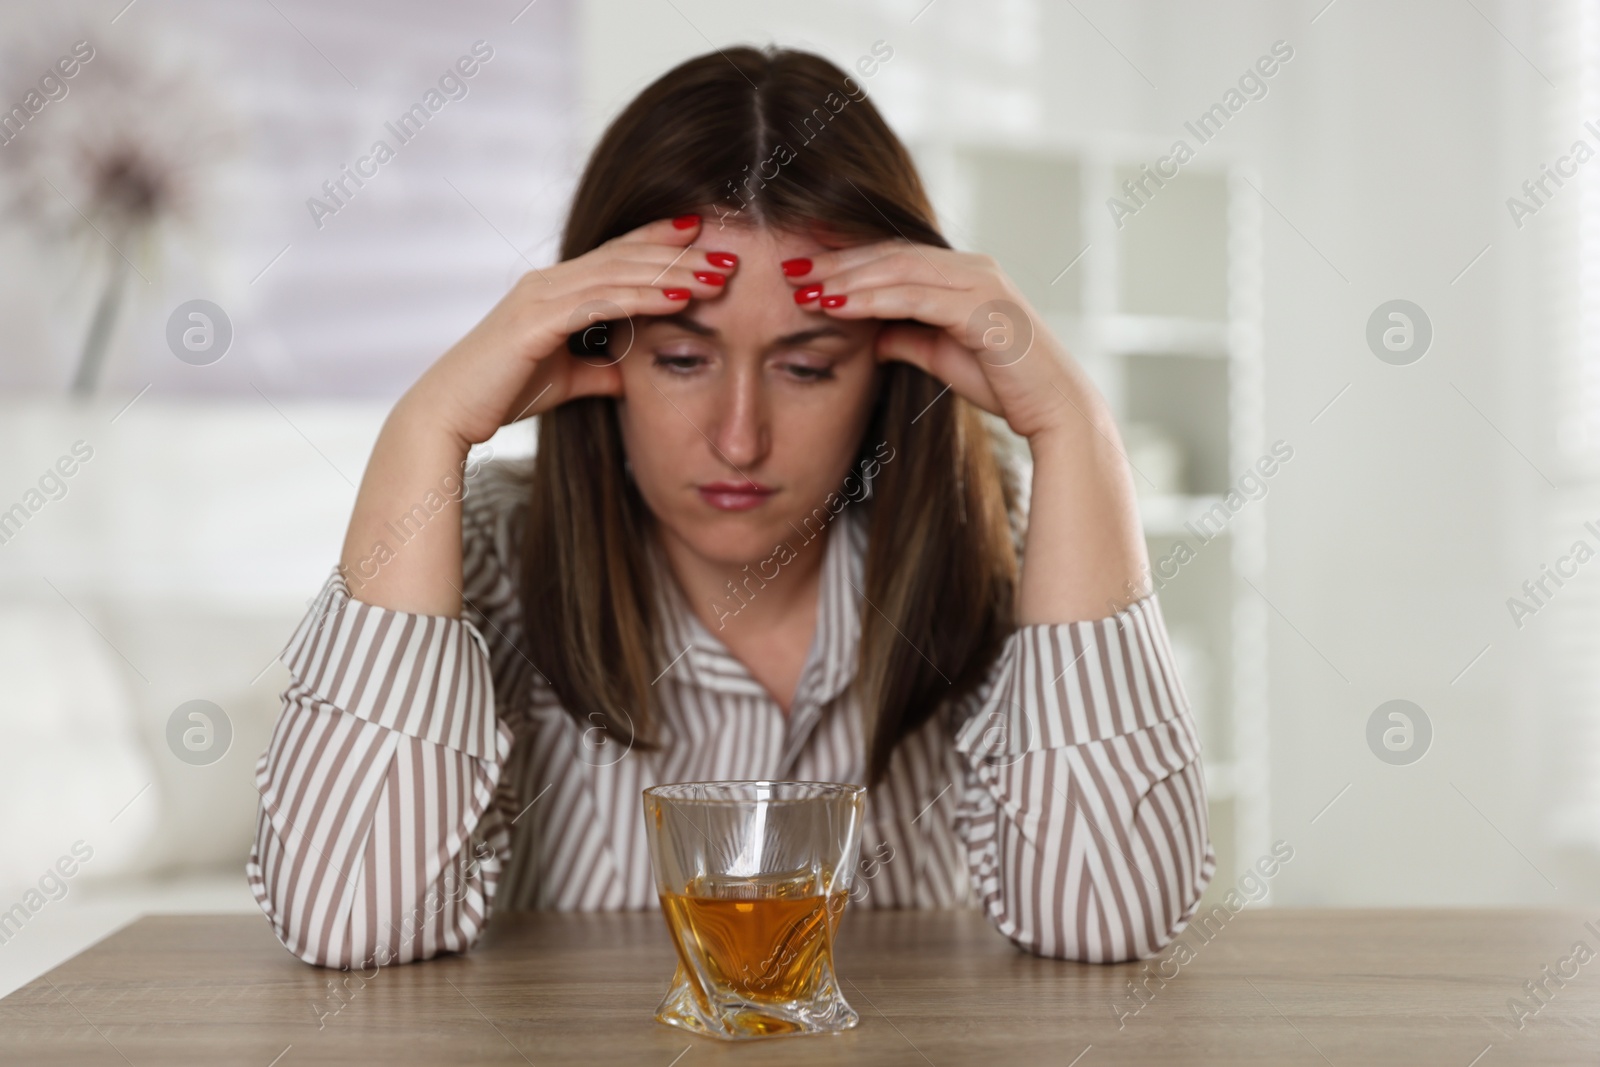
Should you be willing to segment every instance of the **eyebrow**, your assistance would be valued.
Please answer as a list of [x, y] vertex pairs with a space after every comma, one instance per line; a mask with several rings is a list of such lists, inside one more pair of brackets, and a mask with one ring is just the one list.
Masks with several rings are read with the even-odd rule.
[[[824, 337], [847, 337], [846, 332], [836, 325], [830, 323], [784, 335], [773, 340], [768, 347], [777, 347], [804, 344]], [[716, 337], [720, 333], [716, 329], [690, 318], [685, 311], [673, 315], [659, 317], [657, 321], [675, 326], [689, 333], [706, 337]]]

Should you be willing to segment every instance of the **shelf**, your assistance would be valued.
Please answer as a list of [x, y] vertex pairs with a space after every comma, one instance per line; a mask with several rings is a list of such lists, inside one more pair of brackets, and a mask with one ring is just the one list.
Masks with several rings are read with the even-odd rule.
[[1149, 493], [1160, 490], [1193, 493], [1225, 493], [1235, 480], [1234, 470], [1253, 462], [1232, 456], [1233, 410], [1231, 392], [1234, 364], [1226, 360], [1199, 360], [1180, 355], [1130, 352], [1114, 359], [1119, 395], [1119, 407], [1128, 435], [1129, 457], [1134, 463], [1149, 443], [1147, 426], [1159, 427], [1156, 437], [1167, 436], [1180, 450], [1182, 473], [1175, 478], [1158, 465], [1142, 472], [1158, 481], [1155, 486], [1136, 478], [1140, 487]]
[[1144, 471], [1134, 476], [1152, 576], [1160, 580], [1164, 618], [1207, 750], [1204, 763], [1221, 884], [1269, 848], [1270, 821], [1266, 607], [1242, 579], [1258, 574], [1265, 558], [1264, 509], [1253, 505], [1215, 521], [1238, 474], [1254, 465], [1262, 451], [1261, 202], [1245, 167], [1215, 157], [1167, 182], [1130, 217], [1111, 218], [1105, 208], [1142, 161], [1166, 149], [1162, 143], [1096, 137], [1072, 145], [1018, 137], [1001, 143], [986, 138], [932, 141], [919, 152], [934, 201], [958, 245], [993, 254], [1043, 321], [1077, 359], [1114, 413], [1128, 457]]
[[1080, 222], [1081, 162], [1070, 157], [1052, 157], [1029, 151], [971, 147], [956, 152], [955, 168], [959, 176], [961, 212], [968, 237], [1000, 262], [1033, 306], [1072, 313], [1082, 308], [1076, 275], [1066, 279], [1067, 268], [1086, 247]]
[[[1117, 231], [1116, 302], [1096, 309], [1136, 314], [1177, 315], [1205, 319], [1227, 319], [1229, 304], [1229, 188], [1226, 174], [1187, 171], [1168, 183]], [[1131, 166], [1117, 167], [1110, 181], [1120, 189], [1124, 181], [1140, 177]]]

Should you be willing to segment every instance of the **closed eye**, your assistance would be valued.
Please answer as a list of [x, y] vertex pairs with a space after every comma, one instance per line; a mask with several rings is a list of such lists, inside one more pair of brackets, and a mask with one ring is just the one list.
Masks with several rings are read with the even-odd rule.
[[657, 354], [654, 359], [654, 365], [676, 374], [688, 374], [702, 366], [706, 361], [705, 357], [696, 355]]
[[835, 377], [832, 367], [816, 367], [800, 364], [786, 364], [785, 369], [799, 381], [806, 383], [812, 383], [830, 380]]

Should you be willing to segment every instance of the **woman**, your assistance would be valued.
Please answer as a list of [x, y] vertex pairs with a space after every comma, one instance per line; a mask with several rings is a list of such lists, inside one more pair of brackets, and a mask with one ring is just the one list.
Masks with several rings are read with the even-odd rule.
[[[1197, 739], [1154, 596], [1124, 597], [1143, 586], [1147, 562], [1128, 470], [1105, 402], [991, 259], [949, 248], [905, 150], [852, 79], [814, 54], [737, 48], [688, 61], [649, 86], [608, 128], [580, 180], [557, 265], [530, 273], [402, 397], [383, 427], [360, 489], [339, 566], [282, 654], [292, 676], [282, 717], [256, 772], [263, 803], [248, 878], [282, 942], [304, 961], [335, 967], [404, 962], [471, 947], [495, 908], [616, 909], [658, 905], [642, 833], [640, 789], [663, 781], [768, 778], [869, 783], [856, 906], [982, 906], [1002, 933], [1032, 953], [1097, 962], [1152, 956], [1183, 927], [1214, 870]], [[463, 484], [470, 449], [510, 421], [538, 415], [538, 449], [529, 471], [491, 462]], [[1002, 421], [1027, 443], [1033, 462], [1025, 532], [1017, 486], [990, 424]]]

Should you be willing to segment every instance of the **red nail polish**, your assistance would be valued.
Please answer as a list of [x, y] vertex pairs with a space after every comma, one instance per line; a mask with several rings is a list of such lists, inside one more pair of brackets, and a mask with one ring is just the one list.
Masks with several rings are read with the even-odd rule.
[[738, 261], [737, 255], [729, 252], [711, 252], [706, 255], [708, 263], [713, 266], [721, 268], [732, 268], [736, 266]]
[[715, 286], [723, 286], [726, 281], [726, 275], [712, 272], [696, 271], [693, 276], [699, 281], [703, 283]]
[[803, 276], [812, 270], [812, 260], [805, 257], [798, 257], [786, 260], [781, 263], [781, 267], [785, 276], [792, 277]]
[[845, 294], [830, 294], [822, 297], [819, 302], [823, 307], [830, 308], [836, 308], [842, 306], [846, 303], [847, 297]]
[[822, 293], [823, 286], [819, 283], [814, 283], [795, 290], [794, 299], [797, 304], [803, 304], [815, 299]]
[[667, 298], [673, 300], [689, 300], [692, 295], [691, 290], [684, 288], [664, 288], [662, 291]]
[[696, 214], [687, 214], [675, 217], [672, 220], [674, 227], [681, 230], [690, 228], [696, 225], [700, 220], [700, 215]]

